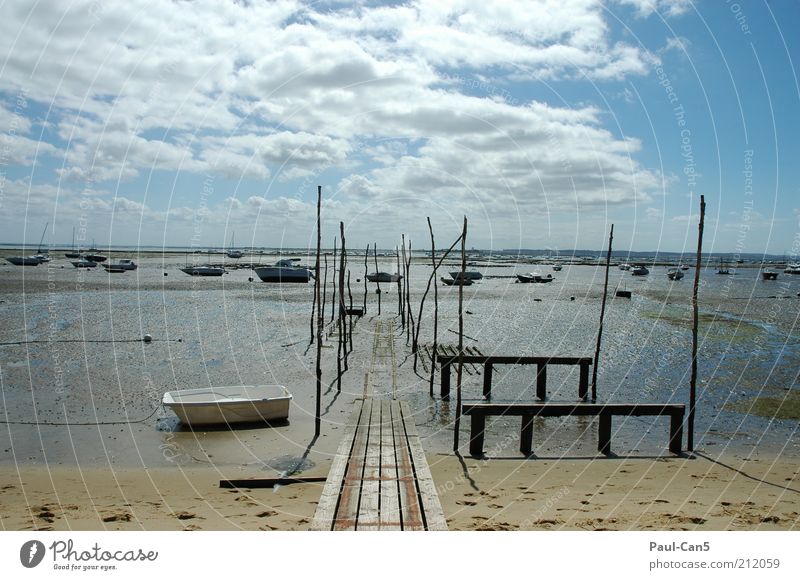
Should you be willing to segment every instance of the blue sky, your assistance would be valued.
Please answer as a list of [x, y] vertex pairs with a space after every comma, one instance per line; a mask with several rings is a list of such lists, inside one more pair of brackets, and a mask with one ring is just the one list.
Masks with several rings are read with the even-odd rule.
[[46, 223], [49, 243], [70, 243], [74, 227], [80, 243], [223, 246], [235, 235], [237, 245], [304, 246], [315, 243], [314, 219], [317, 184], [324, 189], [324, 238], [331, 241], [344, 220], [351, 246], [395, 246], [403, 232], [421, 247], [429, 243], [425, 216], [431, 216], [440, 244], [457, 236], [463, 214], [470, 220], [469, 246], [488, 248], [601, 248], [614, 222], [616, 250], [694, 251], [700, 193], [708, 203], [705, 246], [708, 251], [789, 254], [800, 252], [800, 208], [798, 154], [800, 91], [796, 66], [800, 59], [794, 26], [800, 19], [797, 2], [654, 0], [552, 0], [524, 3], [479, 1], [320, 3], [275, 2], [221, 3], [200, 0], [192, 3], [4, 2], [0, 8], [0, 242], [37, 244]]

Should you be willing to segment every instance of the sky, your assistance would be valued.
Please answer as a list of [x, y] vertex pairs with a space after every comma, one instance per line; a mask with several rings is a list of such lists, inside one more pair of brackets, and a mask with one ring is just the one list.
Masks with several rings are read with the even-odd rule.
[[706, 202], [704, 249], [710, 252], [800, 254], [800, 84], [798, 80], [800, 3], [791, 0], [540, 0], [525, 2], [446, 0], [415, 2], [128, 1], [0, 1], [0, 242], [37, 245], [46, 227], [45, 243], [89, 245], [314, 247], [317, 186], [322, 186], [323, 244], [330, 247], [343, 221], [349, 247], [395, 247], [404, 233], [418, 249], [431, 247], [426, 217], [430, 217], [438, 246], [450, 246], [468, 218], [467, 247], [489, 249], [544, 248], [560, 251], [603, 248], [614, 223], [614, 250], [694, 252], [701, 194]]

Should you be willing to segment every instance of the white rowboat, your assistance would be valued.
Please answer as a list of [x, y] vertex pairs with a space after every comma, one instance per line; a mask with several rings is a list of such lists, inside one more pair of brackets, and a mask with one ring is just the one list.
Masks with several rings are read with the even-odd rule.
[[257, 385], [255, 386], [227, 386], [171, 391], [164, 394], [162, 402], [165, 406], [170, 407], [184, 424], [195, 426], [286, 420], [288, 416], [292, 396], [283, 385]]

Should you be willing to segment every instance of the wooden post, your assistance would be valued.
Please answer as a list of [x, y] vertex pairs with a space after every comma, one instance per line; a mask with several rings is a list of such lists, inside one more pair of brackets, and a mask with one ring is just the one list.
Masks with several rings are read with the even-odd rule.
[[579, 399], [584, 400], [588, 397], [589, 377], [589, 361], [580, 361], [579, 387], [578, 392]]
[[601, 412], [599, 416], [598, 435], [598, 451], [605, 455], [610, 455], [611, 450], [612, 414], [606, 412]]
[[547, 395], [546, 386], [547, 379], [546, 378], [546, 363], [537, 363], [537, 367], [536, 394], [537, 398], [543, 401], [545, 400]]
[[412, 243], [409, 239], [408, 248], [407, 261], [405, 265], [405, 284], [406, 294], [405, 301], [408, 321], [407, 334], [407, 344], [410, 337], [414, 335], [414, 331], [415, 323], [413, 315], [413, 310], [411, 305], [410, 290], [410, 273], [411, 259]]
[[[380, 317], [381, 311], [381, 293], [380, 282], [381, 281], [377, 280], [377, 288], [376, 292], [378, 297], [378, 314]], [[374, 247], [374, 256], [376, 276], [378, 273], [377, 249], [377, 245], [375, 242]]]
[[317, 261], [314, 268], [315, 274], [314, 290], [313, 294], [312, 307], [312, 311], [310, 321], [310, 344], [314, 344], [314, 325], [316, 316], [317, 298], [317, 288], [318, 282], [316, 278], [319, 274], [319, 256], [317, 256]]
[[364, 259], [364, 286], [363, 309], [363, 314], [366, 315], [367, 311], [367, 305], [368, 283], [367, 277], [368, 273], [368, 264], [369, 244], [367, 244]]
[[451, 363], [449, 359], [446, 358], [447, 362], [443, 362], [441, 367], [440, 388], [440, 396], [443, 401], [450, 401], [451, 379], [450, 373], [451, 369]]
[[484, 365], [483, 390], [483, 397], [487, 400], [491, 399], [491, 394], [493, 367], [492, 363], [488, 362]]
[[[315, 424], [315, 437], [319, 437], [321, 430], [321, 403], [322, 381], [321, 361], [322, 331], [324, 315], [324, 311], [321, 307], [317, 309], [317, 326], [316, 330], [317, 334], [316, 349], [316, 401]], [[318, 185], [317, 222], [317, 256], [315, 268], [315, 294], [317, 297], [317, 304], [321, 305], [319, 296], [320, 292], [320, 265], [321, 243], [321, 206], [322, 188]]]
[[330, 322], [333, 322], [335, 318], [336, 292], [336, 269], [337, 247], [337, 240], [338, 239], [334, 238], [333, 257], [333, 270], [332, 274], [333, 286], [333, 292], [331, 306], [331, 315]]
[[328, 264], [327, 255], [324, 255], [324, 280], [322, 286], [322, 295], [321, 310], [324, 322], [325, 311], [326, 309], [326, 295], [328, 272]]
[[[454, 430], [454, 451], [458, 451], [459, 436], [461, 412], [462, 398], [463, 358], [463, 294], [464, 284], [458, 284], [459, 292], [458, 318], [459, 322], [458, 359], [457, 373], [456, 396], [456, 414]], [[461, 244], [462, 274], [466, 269], [466, 261], [465, 244], [467, 233], [467, 219], [464, 215]]]
[[[434, 286], [434, 321], [433, 344], [433, 352], [429, 385], [430, 396], [433, 397], [433, 387], [436, 363], [438, 356], [438, 281], [437, 272], [438, 268], [436, 264], [435, 255], [435, 242], [431, 222], [429, 217], [427, 217], [431, 238], [431, 254], [433, 269], [432, 273]], [[421, 303], [420, 308], [423, 308]], [[420, 318], [421, 321], [421, 313]]]
[[521, 416], [520, 451], [523, 455], [530, 456], [532, 452], [533, 426], [534, 422], [534, 414], [525, 414]]
[[690, 399], [688, 415], [687, 431], [687, 449], [693, 452], [694, 444], [694, 424], [696, 400], [697, 368], [698, 334], [699, 309], [698, 306], [698, 294], [702, 255], [702, 247], [704, 224], [705, 206], [704, 195], [700, 196], [700, 214], [698, 230], [698, 242], [692, 300], [693, 315], [691, 373], [690, 382]]
[[[404, 331], [406, 322], [405, 318], [403, 302], [402, 286], [403, 282], [402, 271], [400, 264], [400, 252], [397, 246], [395, 247], [396, 257], [396, 267], [399, 278], [397, 281], [398, 301], [398, 314], [401, 318], [401, 326]], [[404, 233], [402, 236], [404, 246]]]
[[340, 255], [339, 282], [338, 280], [339, 292], [338, 317], [338, 341], [337, 364], [338, 375], [337, 378], [337, 392], [341, 392], [341, 379], [343, 372], [342, 364], [344, 363], [346, 371], [346, 361], [343, 356], [343, 351], [346, 347], [346, 332], [344, 322], [345, 309], [344, 294], [344, 278], [345, 256], [345, 247], [344, 224], [340, 220], [341, 249]]
[[[352, 352], [353, 348], [352, 334], [353, 318], [351, 313], [347, 318], [348, 324], [348, 349], [345, 354], [346, 360], [350, 352]], [[351, 274], [350, 270], [348, 268], [347, 273], [347, 287], [349, 299], [349, 310], [352, 314], [353, 309], [353, 299], [350, 282]]]
[[473, 457], [479, 457], [483, 455], [483, 451], [485, 431], [485, 415], [479, 412], [471, 415], [471, 427], [469, 447], [470, 453]]
[[592, 371], [592, 402], [596, 401], [597, 397], [597, 381], [598, 365], [600, 352], [604, 318], [608, 286], [609, 272], [612, 249], [613, 235], [614, 225], [612, 223], [609, 237], [609, 241], [606, 264], [603, 297], [602, 295], [600, 318], [594, 360]]

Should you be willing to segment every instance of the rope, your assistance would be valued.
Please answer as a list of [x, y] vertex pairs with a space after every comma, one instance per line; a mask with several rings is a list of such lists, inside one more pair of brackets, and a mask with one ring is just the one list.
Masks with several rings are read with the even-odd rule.
[[152, 338], [148, 340], [144, 338], [138, 339], [120, 339], [92, 340], [74, 339], [52, 340], [39, 340], [17, 341], [0, 343], [0, 346], [23, 345], [27, 344], [58, 343], [128, 343], [151, 342], [182, 342], [182, 339], [158, 339]]
[[0, 424], [15, 425], [53, 426], [94, 426], [117, 425], [126, 425], [142, 423], [153, 417], [157, 412], [163, 408], [163, 405], [159, 404], [150, 415], [142, 419], [126, 421], [92, 422], [42, 422], [20, 421], [12, 421], [0, 420]]

